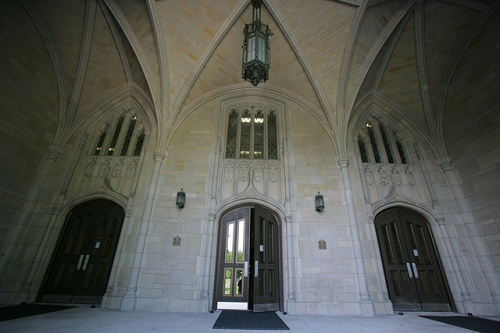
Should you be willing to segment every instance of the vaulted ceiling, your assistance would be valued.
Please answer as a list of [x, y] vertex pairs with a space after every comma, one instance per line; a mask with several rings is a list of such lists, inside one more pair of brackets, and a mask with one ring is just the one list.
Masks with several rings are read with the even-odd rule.
[[[263, 0], [262, 19], [272, 30], [271, 44], [272, 62], [269, 81], [259, 84], [258, 88], [281, 90], [306, 101], [331, 128], [332, 132], [344, 132], [357, 107], [366, 97], [375, 95], [399, 107], [430, 136], [439, 136], [439, 107], [446, 96], [446, 89], [464, 52], [474, 41], [482, 26], [496, 17], [497, 0], [481, 0]], [[242, 26], [252, 20], [251, 0], [19, 0], [11, 3], [5, 11], [19, 11], [26, 25], [33, 26], [38, 35], [29, 37], [42, 40], [51, 61], [44, 65], [53, 67], [60, 97], [58, 127], [71, 127], [104, 100], [124, 89], [136, 89], [152, 104], [158, 128], [169, 130], [192, 103], [219, 89], [243, 86], [253, 89], [251, 84], [241, 79]]]

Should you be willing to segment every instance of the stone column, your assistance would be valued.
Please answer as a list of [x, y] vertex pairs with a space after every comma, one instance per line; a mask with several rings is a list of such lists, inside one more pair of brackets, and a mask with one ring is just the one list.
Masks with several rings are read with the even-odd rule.
[[133, 224], [130, 221], [130, 213], [129, 209], [126, 209], [123, 223], [122, 228], [122, 232], [119, 238], [119, 242], [117, 246], [117, 251], [110, 275], [108, 281], [107, 288], [102, 300], [101, 305], [102, 308], [110, 308], [110, 297], [114, 296], [112, 295], [113, 289], [116, 284], [116, 278], [119, 268], [117, 268], [123, 266], [121, 265], [124, 255], [124, 250], [126, 245], [126, 241], [128, 233], [129, 228], [129, 224]]
[[[475, 235], [469, 235], [469, 239], [475, 237], [480, 233], [476, 231], [478, 227], [472, 214], [472, 209], [465, 195], [453, 169], [451, 159], [447, 157], [442, 159], [439, 164], [444, 174], [453, 194], [453, 198], [456, 200], [459, 211], [465, 224], [471, 226], [471, 228], [466, 228], [470, 231], [474, 230]], [[495, 270], [490, 260], [481, 260], [481, 255], [478, 255], [476, 251], [474, 251], [474, 256], [479, 259], [478, 262], [481, 268], [489, 289], [492, 303], [495, 303], [495, 311], [500, 312], [499, 302], [500, 286], [500, 279], [499, 275]], [[469, 243], [470, 248], [474, 248], [472, 243]], [[486, 244], [483, 245], [486, 249]]]
[[287, 297], [285, 298], [284, 311], [282, 312], [289, 312], [288, 303], [296, 301], [297, 285], [297, 279], [298, 273], [296, 272], [297, 266], [296, 262], [297, 258], [296, 243], [296, 232], [294, 229], [295, 225], [291, 213], [289, 200], [285, 199], [285, 211], [284, 235], [285, 235], [283, 247], [284, 251], [284, 261], [286, 261], [287, 273], [285, 288], [284, 292]]
[[214, 243], [216, 242], [217, 236], [216, 205], [216, 198], [212, 197], [210, 201], [209, 213], [208, 214], [208, 220], [203, 221], [202, 228], [201, 252], [198, 261], [198, 265], [197, 272], [200, 276], [200, 299], [205, 300], [207, 303], [208, 310], [212, 311], [212, 305], [211, 300], [214, 300], [211, 296], [211, 291], [213, 291], [213, 268], [215, 267], [216, 259], [214, 248]]
[[366, 276], [366, 272], [363, 260], [363, 256], [362, 252], [355, 207], [348, 167], [349, 163], [348, 159], [339, 159], [337, 162], [340, 167], [346, 201], [350, 234], [351, 241], [356, 268], [357, 283], [360, 299], [360, 306], [361, 314], [368, 316], [373, 316], [375, 313], [373, 303], [369, 295]]
[[[53, 213], [51, 217], [47, 228], [45, 229], [39, 250], [37, 252], [32, 265], [31, 266], [27, 277], [22, 290], [20, 292], [23, 296], [24, 302], [29, 302], [33, 301], [36, 296], [38, 289], [41, 284], [41, 278], [38, 276], [42, 276], [42, 272], [39, 272], [39, 268], [43, 259], [48, 265], [51, 255], [50, 251], [55, 249], [52, 247], [48, 248], [47, 245], [51, 236], [56, 236], [53, 233], [54, 226], [57, 219], [61, 211], [61, 207], [57, 206], [53, 206]], [[37, 278], [39, 281], [39, 283], [35, 283]]]
[[446, 227], [445, 220], [444, 218], [440, 218], [436, 220], [438, 224], [444, 240], [445, 246], [447, 250], [452, 265], [456, 270], [454, 273], [458, 283], [459, 291], [462, 297], [463, 307], [465, 308], [462, 310], [466, 313], [471, 312], [473, 308], [472, 301], [469, 290], [470, 288], [467, 284], [465, 279], [463, 275], [463, 271], [460, 266], [452, 248], [452, 246]]
[[126, 292], [122, 300], [121, 310], [128, 311], [135, 309], [136, 301], [136, 293], [138, 285], [139, 276], [142, 264], [143, 257], [152, 213], [160, 171], [162, 163], [166, 156], [160, 153], [154, 153], [154, 164], [146, 200], [140, 228], [139, 229], [135, 251], [133, 256], [128, 285]]

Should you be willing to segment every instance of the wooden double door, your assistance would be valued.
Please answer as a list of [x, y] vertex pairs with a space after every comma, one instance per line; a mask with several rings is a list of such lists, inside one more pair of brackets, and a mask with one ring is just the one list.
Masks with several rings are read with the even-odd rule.
[[48, 272], [40, 299], [41, 302], [100, 304], [107, 287], [109, 277], [124, 218], [124, 212], [122, 208], [108, 201], [95, 201], [75, 207], [69, 214], [53, 258], [51, 266]]
[[279, 226], [276, 218], [271, 212], [260, 206], [249, 206], [239, 208], [229, 212], [222, 217], [219, 229], [218, 258], [215, 287], [214, 308], [218, 309], [251, 310], [255, 312], [276, 311], [280, 310], [280, 299], [281, 290], [280, 265]]
[[384, 270], [390, 298], [395, 311], [452, 311], [451, 303], [444, 277], [428, 226], [425, 220], [412, 212], [401, 210], [391, 210], [382, 213], [376, 217], [375, 223]]

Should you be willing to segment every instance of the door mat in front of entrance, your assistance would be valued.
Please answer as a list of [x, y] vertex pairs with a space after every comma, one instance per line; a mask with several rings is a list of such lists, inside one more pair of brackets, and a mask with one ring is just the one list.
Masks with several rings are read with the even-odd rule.
[[288, 326], [287, 326], [275, 312], [254, 313], [250, 311], [227, 310], [223, 310], [214, 324], [213, 329], [222, 329], [245, 330], [289, 330]]
[[36, 315], [48, 313], [67, 309], [74, 308], [73, 306], [50, 305], [34, 304], [20, 304], [20, 305], [0, 307], [0, 321], [5, 321]]
[[437, 321], [447, 324], [483, 333], [500, 332], [500, 321], [491, 320], [483, 318], [471, 316], [420, 316], [420, 317]]

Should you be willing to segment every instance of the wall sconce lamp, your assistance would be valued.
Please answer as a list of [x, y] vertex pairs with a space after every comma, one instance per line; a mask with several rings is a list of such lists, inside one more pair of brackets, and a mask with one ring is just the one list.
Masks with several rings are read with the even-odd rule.
[[324, 209], [324, 201], [323, 194], [322, 196], [318, 190], [318, 193], [315, 198], [315, 206], [317, 211], [320, 212]]
[[181, 187], [181, 192], [180, 190], [177, 194], [176, 201], [176, 206], [179, 208], [183, 208], [185, 203], [185, 193]]

